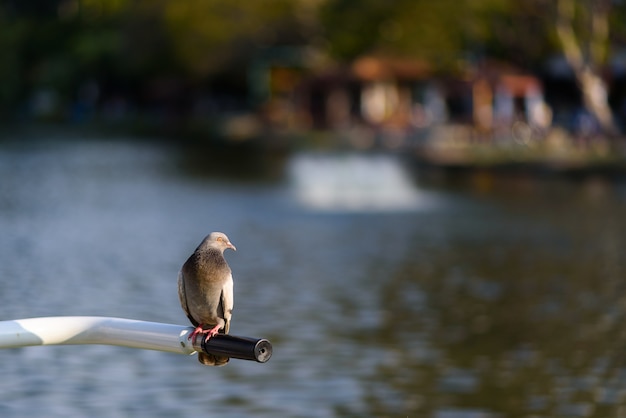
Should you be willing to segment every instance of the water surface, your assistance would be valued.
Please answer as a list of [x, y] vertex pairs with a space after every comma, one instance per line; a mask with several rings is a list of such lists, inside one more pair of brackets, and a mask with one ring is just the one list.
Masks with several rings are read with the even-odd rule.
[[35, 140], [0, 143], [0, 319], [64, 315], [102, 315], [180, 324], [187, 323], [176, 296], [176, 272], [207, 232], [226, 231], [239, 251], [226, 253], [235, 278], [235, 309], [231, 333], [271, 339], [275, 354], [266, 365], [232, 360], [226, 368], [203, 368], [193, 357], [107, 346], [32, 347], [0, 351], [0, 416], [21, 418], [25, 413], [50, 417], [192, 416], [319, 417], [367, 416], [456, 418], [495, 417], [608, 417], [626, 413], [625, 264], [623, 254], [626, 226], [623, 189], [609, 185], [534, 184], [503, 193], [453, 191], [420, 186], [399, 161], [388, 155], [299, 153], [286, 160], [282, 176], [272, 183], [203, 176], [186, 166], [188, 159], [180, 148], [129, 140]]

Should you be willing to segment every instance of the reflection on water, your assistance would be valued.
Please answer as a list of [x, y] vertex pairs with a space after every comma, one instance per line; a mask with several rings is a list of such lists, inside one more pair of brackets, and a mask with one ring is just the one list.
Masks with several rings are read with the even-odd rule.
[[235, 276], [234, 334], [270, 338], [275, 353], [267, 364], [234, 361], [224, 368], [202, 368], [193, 357], [105, 346], [33, 347], [0, 351], [3, 378], [0, 382], [0, 416], [19, 417], [26, 413], [54, 417], [93, 416], [249, 416], [272, 417], [383, 416], [453, 418], [498, 417], [605, 417], [626, 415], [625, 263], [622, 254], [626, 239], [623, 195], [609, 191], [592, 201], [581, 187], [551, 185], [550, 193], [541, 192], [541, 186], [521, 197], [418, 190], [391, 156], [298, 154], [288, 165], [286, 184], [231, 182], [187, 176], [176, 149], [117, 141], [0, 144], [0, 317], [4, 319], [56, 315], [103, 315], [186, 324], [176, 296], [176, 270], [208, 230], [226, 231], [239, 250], [227, 255]]

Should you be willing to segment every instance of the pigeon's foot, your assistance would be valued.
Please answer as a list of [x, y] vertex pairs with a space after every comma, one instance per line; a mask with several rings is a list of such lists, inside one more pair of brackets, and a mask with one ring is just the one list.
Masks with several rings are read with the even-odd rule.
[[194, 330], [188, 337], [188, 340], [194, 341], [192, 340], [199, 334], [203, 334], [208, 331], [206, 331], [202, 328], [202, 324], [199, 324]]
[[215, 327], [208, 329], [203, 329], [202, 324], [200, 324], [200, 325], [196, 327], [192, 333], [188, 336], [188, 340], [194, 341], [192, 340], [199, 334], [206, 334], [205, 341], [206, 342], [212, 337], [215, 335], [219, 333], [220, 325], [216, 325]]
[[207, 334], [205, 338], [205, 343], [212, 337], [217, 334], [218, 334], [220, 327], [220, 325], [216, 325], [216, 326], [208, 330], [206, 330], [203, 332]]

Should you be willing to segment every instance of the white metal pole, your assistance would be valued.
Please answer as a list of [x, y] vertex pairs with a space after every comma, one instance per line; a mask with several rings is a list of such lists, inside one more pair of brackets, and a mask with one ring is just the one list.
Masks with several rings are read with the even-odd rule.
[[64, 317], [46, 317], [0, 321], [0, 348], [7, 348], [44, 345], [101, 344], [114, 345], [142, 349], [156, 350], [184, 354], [191, 354], [196, 351], [191, 341], [186, 340], [193, 328], [178, 325], [166, 324], [119, 318], [88, 316], [66, 316]]
[[30, 346], [47, 345], [101, 344], [162, 351], [189, 355], [197, 351], [264, 363], [268, 361], [272, 354], [272, 346], [269, 340], [218, 334], [206, 341], [202, 334], [191, 340], [187, 339], [195, 328], [188, 326], [184, 326], [119, 318], [90, 316], [58, 316], [0, 321], [0, 349]]

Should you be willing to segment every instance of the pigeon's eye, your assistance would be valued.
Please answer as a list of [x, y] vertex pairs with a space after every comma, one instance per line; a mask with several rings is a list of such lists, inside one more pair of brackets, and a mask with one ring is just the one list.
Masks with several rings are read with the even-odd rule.
[[222, 242], [223, 240], [223, 238], [222, 237], [218, 237], [217, 240], [217, 241]]

